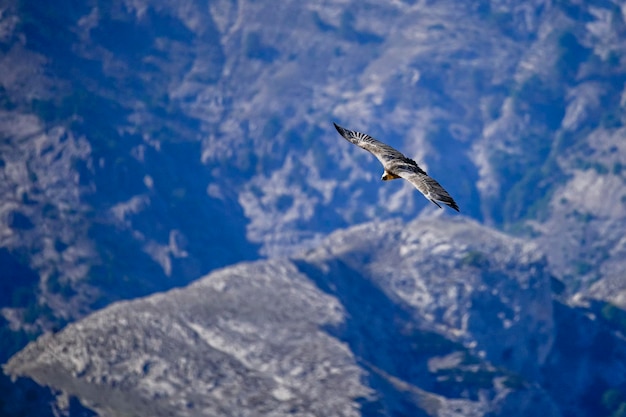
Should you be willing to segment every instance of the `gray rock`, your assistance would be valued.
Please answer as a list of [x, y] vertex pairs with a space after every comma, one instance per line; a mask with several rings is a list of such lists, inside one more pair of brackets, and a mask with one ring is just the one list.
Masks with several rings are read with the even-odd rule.
[[[316, 249], [291, 260], [273, 260], [235, 265], [213, 273], [187, 287], [133, 301], [117, 303], [53, 334], [44, 335], [13, 357], [4, 368], [9, 375], [28, 377], [75, 397], [101, 415], [248, 415], [252, 416], [313, 415], [391, 415], [395, 412], [433, 416], [527, 415], [530, 410], [556, 416], [560, 414], [545, 392], [534, 384], [551, 342], [551, 309], [549, 283], [541, 256], [533, 246], [462, 219], [433, 218], [405, 224], [398, 221], [370, 223], [333, 234]], [[520, 404], [519, 414], [511, 413], [512, 403]]]
[[361, 383], [362, 372], [347, 346], [323, 332], [323, 327], [337, 325], [343, 318], [343, 309], [336, 299], [321, 292], [288, 261], [270, 261], [239, 265], [216, 272], [186, 288], [132, 302], [118, 303], [57, 333], [43, 336], [23, 351], [22, 359], [8, 365], [7, 370], [21, 374], [29, 374], [37, 381], [68, 392], [104, 416], [121, 414], [162, 416], [227, 415], [333, 415], [350, 416], [359, 415], [355, 398], [367, 396], [370, 390]]
[[[304, 259], [322, 271], [331, 268], [329, 274], [340, 274], [342, 269], [353, 271], [374, 284], [389, 298], [400, 305], [408, 306], [418, 326], [439, 332], [471, 349], [475, 353], [534, 380], [552, 345], [553, 329], [551, 296], [545, 258], [532, 243], [511, 237], [463, 219], [434, 217], [405, 224], [398, 222], [371, 223], [332, 234], [328, 243], [307, 255]], [[337, 289], [337, 296], [342, 297], [342, 291], [350, 292], [350, 288]], [[329, 264], [339, 266], [339, 271], [333, 271]]]

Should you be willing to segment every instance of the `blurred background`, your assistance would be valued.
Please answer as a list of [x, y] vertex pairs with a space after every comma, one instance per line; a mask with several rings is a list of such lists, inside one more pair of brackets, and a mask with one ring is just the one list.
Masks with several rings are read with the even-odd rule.
[[[475, 0], [315, 1], [209, 0], [63, 0], [53, 1], [0, 0], [0, 363], [7, 364], [0, 379], [1, 416], [231, 415], [496, 416], [626, 416], [626, 94], [626, 3], [614, 0]], [[338, 136], [331, 122], [375, 136], [413, 158], [448, 190], [461, 207], [461, 215], [435, 207], [405, 181], [380, 182], [380, 162]], [[184, 347], [152, 349], [144, 340], [175, 340], [174, 323], [194, 335]], [[180, 371], [180, 357], [189, 359], [199, 374]], [[143, 298], [189, 284], [214, 272], [193, 287]]]

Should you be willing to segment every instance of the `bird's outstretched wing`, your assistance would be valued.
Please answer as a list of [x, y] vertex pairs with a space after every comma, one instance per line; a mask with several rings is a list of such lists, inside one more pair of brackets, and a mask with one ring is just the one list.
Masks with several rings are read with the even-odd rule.
[[449, 194], [437, 181], [420, 170], [403, 169], [395, 170], [395, 174], [408, 181], [414, 185], [423, 195], [439, 207], [438, 201], [447, 205], [458, 212], [459, 208], [457, 204]]
[[419, 170], [421, 170], [413, 160], [407, 157], [397, 150], [390, 146], [373, 138], [366, 134], [346, 129], [334, 123], [333, 123], [339, 134], [350, 142], [372, 153], [382, 164], [386, 168], [393, 163], [395, 164], [402, 163], [414, 164]]

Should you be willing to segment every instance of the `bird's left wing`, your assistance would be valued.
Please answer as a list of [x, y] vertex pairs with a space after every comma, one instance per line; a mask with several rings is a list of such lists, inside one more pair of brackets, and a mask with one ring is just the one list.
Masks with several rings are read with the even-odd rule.
[[381, 142], [366, 134], [346, 129], [334, 123], [333, 123], [338, 132], [347, 140], [356, 145], [370, 152], [386, 167], [389, 162], [396, 160], [408, 160], [408, 158], [392, 147], [382, 142]]

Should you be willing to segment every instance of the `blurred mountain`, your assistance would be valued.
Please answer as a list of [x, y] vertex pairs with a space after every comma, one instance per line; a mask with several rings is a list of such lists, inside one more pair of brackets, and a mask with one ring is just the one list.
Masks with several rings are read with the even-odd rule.
[[242, 263], [216, 271], [187, 287], [137, 300], [116, 303], [54, 334], [47, 333], [13, 357], [4, 370], [14, 377], [29, 377], [62, 393], [59, 411], [73, 396], [102, 416], [292, 415], [383, 416], [462, 416], [599, 415], [625, 405], [617, 389], [626, 382], [623, 366], [626, 344], [608, 321], [591, 320], [592, 311], [553, 301], [547, 261], [536, 245], [462, 219], [428, 218], [406, 224], [400, 221], [372, 222], [334, 233], [314, 250], [289, 259]]
[[[413, 157], [455, 197], [464, 216], [532, 243], [544, 257], [556, 295], [554, 322], [572, 322], [612, 337], [621, 332], [626, 304], [626, 237], [626, 151], [624, 141], [626, 46], [625, 5], [611, 0], [476, 1], [468, 5], [449, 0], [400, 0], [383, 4], [370, 1], [265, 2], [238, 0], [137, 0], [30, 2], [22, 0], [0, 0], [0, 359], [2, 363], [42, 332], [54, 331], [116, 301], [140, 297], [187, 284], [217, 268], [263, 257], [282, 258], [319, 246], [330, 232], [361, 223], [391, 219], [407, 223], [416, 217], [429, 218], [437, 209], [405, 182], [380, 183], [380, 166], [374, 158], [338, 137], [331, 121], [374, 135]], [[512, 369], [540, 373], [565, 366], [565, 356], [552, 357], [551, 368], [529, 352], [521, 352]], [[21, 389], [0, 378], [1, 405], [28, 392], [48, 398], [27, 380]], [[597, 392], [616, 389], [606, 415], [616, 411], [626, 393], [616, 380], [607, 379]], [[560, 408], [575, 390], [559, 394], [543, 386]], [[576, 333], [572, 330], [546, 332], [556, 339]], [[581, 376], [592, 372], [582, 366], [571, 369]], [[496, 317], [500, 310], [495, 306], [484, 313]], [[86, 411], [68, 399], [77, 414]], [[382, 375], [398, 376], [379, 365]], [[591, 395], [592, 411], [600, 394]]]
[[558, 416], [558, 409], [540, 385], [542, 368], [553, 347], [555, 326], [546, 264], [536, 247], [465, 220], [435, 219], [404, 224], [398, 221], [370, 223], [333, 234], [316, 249], [298, 258], [239, 264], [213, 273], [187, 287], [130, 302], [117, 303], [59, 332], [43, 336], [14, 357], [5, 368], [13, 376], [27, 376], [76, 397], [103, 416], [132, 415], [337, 415], [450, 415], [464, 410], [464, 415], [526, 415], [530, 412]]

